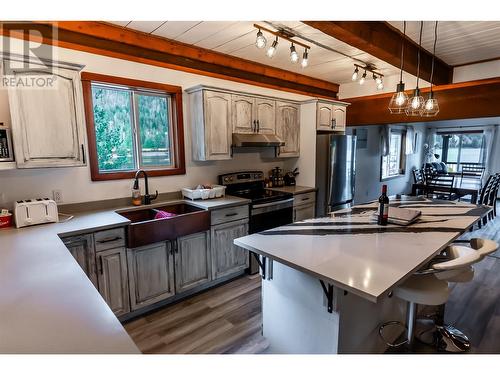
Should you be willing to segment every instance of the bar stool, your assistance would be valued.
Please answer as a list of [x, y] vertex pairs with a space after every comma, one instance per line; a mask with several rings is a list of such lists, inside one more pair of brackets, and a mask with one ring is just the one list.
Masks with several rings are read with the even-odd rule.
[[[382, 324], [379, 329], [379, 334], [384, 341], [390, 346], [398, 346], [406, 344], [411, 348], [414, 342], [414, 334], [416, 319], [417, 305], [423, 305], [440, 306], [445, 304], [448, 299], [450, 291], [448, 283], [451, 279], [470, 278], [471, 264], [482, 260], [482, 250], [463, 246], [450, 246], [446, 252], [446, 257], [444, 262], [442, 257], [437, 257], [431, 261], [428, 268], [418, 271], [402, 284], [392, 291], [395, 296], [407, 302], [407, 312], [406, 325], [407, 335], [406, 340], [397, 344], [390, 343], [384, 338], [383, 333], [384, 328], [390, 325], [402, 323], [393, 321]], [[469, 349], [468, 339], [464, 341], [458, 338], [459, 343], [452, 347], [455, 341], [455, 334], [450, 327], [449, 331], [444, 331], [443, 335], [447, 339], [448, 332], [452, 338], [445, 343], [450, 342], [449, 347], [449, 351], [464, 351]], [[435, 277], [439, 273], [443, 273], [442, 278]], [[439, 327], [444, 327], [444, 324], [440, 324]], [[443, 349], [447, 349], [447, 347], [442, 345]], [[469, 273], [466, 278], [464, 273]]]

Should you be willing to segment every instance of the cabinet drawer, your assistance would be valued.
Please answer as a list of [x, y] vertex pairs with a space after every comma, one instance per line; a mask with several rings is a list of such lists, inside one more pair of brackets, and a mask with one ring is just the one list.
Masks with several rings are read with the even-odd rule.
[[211, 225], [215, 225], [226, 222], [238, 220], [250, 217], [249, 216], [249, 209], [248, 205], [242, 205], [244, 206], [239, 206], [221, 209], [213, 210], [211, 214]]
[[297, 206], [305, 204], [310, 204], [315, 202], [316, 192], [314, 191], [312, 192], [300, 194], [294, 196], [294, 207]]
[[124, 228], [120, 227], [121, 228], [116, 228], [97, 232], [94, 234], [95, 248], [97, 252], [100, 251], [120, 247], [125, 247], [125, 233]]

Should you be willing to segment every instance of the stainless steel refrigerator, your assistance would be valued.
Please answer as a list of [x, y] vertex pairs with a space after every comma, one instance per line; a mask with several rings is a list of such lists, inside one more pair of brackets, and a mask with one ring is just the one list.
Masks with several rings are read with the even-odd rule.
[[326, 216], [330, 212], [349, 206], [353, 200], [355, 189], [355, 166], [356, 144], [356, 136], [348, 135], [342, 135], [322, 134], [318, 133], [316, 139], [316, 186], [318, 190], [316, 205], [316, 217]]

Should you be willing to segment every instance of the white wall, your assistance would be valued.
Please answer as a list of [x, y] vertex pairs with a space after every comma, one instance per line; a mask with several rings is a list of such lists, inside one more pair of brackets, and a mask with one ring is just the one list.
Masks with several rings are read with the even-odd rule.
[[454, 68], [453, 75], [453, 83], [463, 82], [467, 81], [499, 77], [500, 75], [500, 60], [495, 60], [497, 61], [493, 61], [463, 66]]
[[[356, 155], [356, 177], [354, 203], [357, 204], [369, 201], [378, 198], [381, 193], [382, 184], [388, 185], [388, 192], [390, 195], [397, 194], [409, 194], [411, 191], [411, 186], [413, 181], [412, 170], [421, 166], [423, 145], [425, 137], [425, 126], [417, 124], [413, 127], [418, 134], [418, 145], [415, 154], [407, 155], [406, 170], [406, 175], [380, 182], [381, 154], [381, 149], [380, 145], [381, 139], [380, 132], [383, 126], [377, 126], [355, 127], [349, 129], [351, 130], [363, 128], [367, 129], [367, 147], [363, 149], [358, 148]], [[393, 125], [396, 127], [402, 127], [399, 125]]]
[[[34, 170], [16, 170], [0, 171], [0, 203], [8, 203], [20, 199], [44, 196], [51, 197], [54, 189], [62, 190], [64, 202], [68, 203], [107, 199], [130, 196], [131, 180], [121, 180], [101, 182], [91, 182], [89, 166], [78, 168], [50, 168]], [[57, 60], [85, 65], [84, 71], [177, 85], [185, 89], [197, 85], [202, 84], [302, 101], [311, 98], [306, 96], [244, 84], [173, 70], [61, 48], [56, 48]], [[289, 170], [297, 164], [297, 159], [281, 160], [274, 158], [272, 150], [237, 152], [232, 160], [213, 162], [196, 162], [192, 160], [188, 101], [185, 93], [183, 103], [186, 158], [186, 174], [182, 175], [150, 178], [150, 189], [162, 192], [176, 191], [185, 186], [195, 185], [199, 183], [215, 183], [218, 174], [247, 169], [255, 169], [267, 171], [276, 166]], [[10, 125], [10, 116], [8, 108], [8, 99], [6, 90], [0, 89], [0, 122]], [[11, 44], [14, 49], [21, 47], [20, 41], [12, 39]], [[307, 145], [301, 143], [302, 153], [308, 153]]]

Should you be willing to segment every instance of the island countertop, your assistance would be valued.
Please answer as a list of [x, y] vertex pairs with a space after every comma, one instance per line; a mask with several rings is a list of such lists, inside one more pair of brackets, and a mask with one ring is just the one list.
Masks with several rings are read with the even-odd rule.
[[374, 302], [396, 285], [401, 282], [443, 249], [487, 213], [491, 208], [458, 202], [443, 201], [433, 202], [426, 199], [391, 201], [391, 206], [413, 208], [422, 211], [422, 217], [418, 222], [406, 227], [389, 224], [385, 228], [370, 222], [370, 217], [376, 210], [378, 204], [372, 203], [337, 212], [334, 217], [312, 219], [287, 225], [236, 239], [235, 244], [246, 249], [318, 278], [342, 289]]
[[[76, 213], [71, 221], [41, 225], [19, 229], [11, 228], [0, 230], [0, 353], [104, 353], [139, 354], [140, 352], [119, 321], [65, 246], [60, 238], [68, 236], [128, 225], [130, 221], [115, 212], [118, 208]], [[234, 197], [227, 196], [223, 198], [204, 201], [186, 202], [207, 210], [245, 204], [250, 201]], [[185, 201], [180, 198], [156, 203], [147, 207], [153, 207]]]

